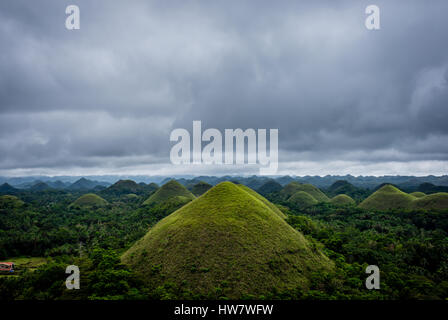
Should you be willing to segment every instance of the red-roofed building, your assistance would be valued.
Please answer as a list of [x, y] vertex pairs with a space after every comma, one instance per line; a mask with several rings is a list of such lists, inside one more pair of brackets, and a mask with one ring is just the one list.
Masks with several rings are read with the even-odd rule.
[[0, 272], [10, 272], [10, 273], [14, 272], [14, 263], [12, 262], [0, 262]]

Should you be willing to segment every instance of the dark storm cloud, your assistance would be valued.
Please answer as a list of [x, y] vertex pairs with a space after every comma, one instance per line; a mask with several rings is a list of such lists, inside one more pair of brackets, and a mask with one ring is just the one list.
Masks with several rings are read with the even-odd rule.
[[[340, 173], [348, 168], [361, 173], [390, 173], [391, 162], [411, 174], [445, 172], [448, 159], [448, 45], [446, 40], [448, 3], [442, 0], [426, 4], [420, 1], [374, 1], [381, 9], [381, 31], [367, 31], [364, 25], [366, 1], [126, 1], [26, 1], [8, 0], [0, 2], [0, 173], [31, 172], [66, 172], [72, 168], [97, 169], [104, 172], [153, 164], [149, 170], [161, 170], [169, 158], [169, 132], [176, 127], [191, 129], [192, 120], [201, 120], [205, 128], [279, 128], [280, 161], [287, 172], [305, 174], [310, 172]], [[69, 31], [65, 29], [65, 6], [76, 3], [81, 8], [81, 30]]]

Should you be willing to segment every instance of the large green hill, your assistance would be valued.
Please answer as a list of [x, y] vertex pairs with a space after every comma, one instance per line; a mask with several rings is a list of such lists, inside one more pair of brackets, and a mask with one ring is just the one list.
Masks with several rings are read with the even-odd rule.
[[281, 190], [282, 189], [282, 185], [272, 179], [270, 179], [259, 188], [256, 191], [263, 195], [267, 195], [270, 193], [277, 192]]
[[339, 206], [355, 205], [356, 203], [351, 197], [345, 194], [339, 194], [331, 199], [330, 202], [330, 203], [334, 205]]
[[108, 202], [96, 194], [90, 193], [83, 195], [73, 202], [70, 206], [71, 207], [102, 207], [107, 206]]
[[294, 181], [289, 183], [280, 190], [279, 193], [282, 197], [285, 200], [292, 196], [295, 193], [299, 191], [303, 191], [300, 188], [301, 183], [297, 182]]
[[411, 194], [408, 194], [391, 185], [385, 185], [378, 190], [366, 199], [359, 205], [361, 208], [373, 210], [381, 210], [402, 209], [406, 210], [417, 209], [424, 209], [428, 210], [433, 209], [448, 209], [448, 193], [441, 192], [428, 195], [420, 192], [415, 192]]
[[300, 191], [306, 192], [319, 202], [325, 202], [329, 201], [329, 199], [321, 190], [314, 186], [310, 184], [301, 184], [297, 182], [292, 182], [287, 185], [280, 191], [280, 195], [286, 200], [294, 194]]
[[351, 197], [352, 199], [361, 200], [368, 196], [371, 192], [367, 189], [357, 187], [345, 180], [339, 180], [335, 182], [327, 189], [328, 194], [333, 197], [338, 195], [340, 194], [344, 194]]
[[397, 209], [410, 209], [414, 200], [417, 198], [408, 194], [391, 185], [384, 185], [361, 203], [360, 203], [359, 207], [366, 209], [386, 210]]
[[246, 295], [258, 297], [269, 294], [276, 290], [299, 288], [306, 290], [310, 282], [309, 278], [311, 273], [323, 269], [332, 269], [333, 263], [317, 249], [311, 249], [307, 240], [298, 232], [291, 227], [263, 201], [243, 188], [230, 182], [222, 182], [200, 197], [181, 208], [159, 222], [141, 239], [134, 244], [122, 257], [122, 261], [133, 268], [150, 287], [156, 287], [168, 282], [193, 294], [209, 298], [217, 298], [219, 290], [228, 298], [238, 299]]
[[425, 197], [426, 195], [425, 193], [421, 192], [417, 192], [419, 191], [415, 192], [413, 192], [409, 194], [417, 198]]
[[318, 201], [312, 196], [308, 193], [304, 191], [299, 191], [294, 194], [288, 199], [288, 203], [289, 203], [294, 206], [300, 208], [306, 208], [318, 203]]
[[423, 197], [418, 198], [413, 202], [413, 206], [414, 208], [423, 209], [448, 209], [448, 193], [444, 193], [440, 192], [441, 193], [438, 193], [427, 195]]
[[113, 191], [111, 190], [123, 193], [136, 193], [142, 190], [143, 186], [136, 183], [135, 181], [131, 180], [120, 180], [115, 183], [107, 188], [106, 190]]
[[175, 197], [180, 200], [185, 200], [185, 202], [191, 201], [191, 200], [195, 199], [195, 196], [181, 184], [174, 180], [171, 180], [162, 186], [143, 203], [145, 205], [160, 204]]
[[143, 183], [138, 184], [132, 180], [120, 180], [115, 183], [104, 190], [102, 190], [100, 194], [106, 197], [121, 196], [129, 194], [144, 195], [148, 195], [152, 192], [158, 189], [158, 186], [154, 184], [147, 185]]
[[312, 196], [319, 202], [326, 202], [330, 200], [322, 191], [313, 185], [309, 184], [301, 184], [299, 188], [299, 191], [302, 191], [306, 192]]

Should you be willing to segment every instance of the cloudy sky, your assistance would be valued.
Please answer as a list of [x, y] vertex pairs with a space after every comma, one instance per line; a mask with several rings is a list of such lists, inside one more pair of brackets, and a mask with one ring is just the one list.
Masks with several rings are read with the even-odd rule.
[[[398, 174], [420, 175], [448, 173], [448, 4], [446, 0], [329, 1], [181, 0], [159, 1], [63, 0], [1, 0], [0, 5], [0, 175], [159, 174], [195, 174], [258, 173], [258, 167], [212, 166], [179, 167], [169, 163], [170, 133], [174, 128], [192, 129], [192, 120], [201, 120], [204, 128], [279, 128], [279, 174], [315, 175], [338, 174], [369, 175]], [[381, 30], [370, 31], [365, 28], [365, 7], [373, 3], [381, 9]], [[65, 7], [72, 4], [78, 5], [81, 12], [81, 29], [70, 31], [65, 28]]]

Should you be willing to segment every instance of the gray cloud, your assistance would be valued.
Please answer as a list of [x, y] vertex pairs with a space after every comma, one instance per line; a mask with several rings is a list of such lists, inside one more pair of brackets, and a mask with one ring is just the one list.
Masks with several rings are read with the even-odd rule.
[[[5, 0], [0, 6], [0, 174], [93, 172], [129, 172], [156, 173], [182, 170], [215, 173], [244, 172], [245, 168], [173, 168], [169, 167], [169, 132], [178, 126], [191, 130], [192, 120], [201, 120], [206, 128], [279, 128], [280, 170], [286, 173], [306, 174], [310, 172], [376, 174], [444, 174], [448, 163], [448, 46], [445, 38], [448, 28], [446, 0], [432, 1], [430, 6], [420, 1], [375, 1], [381, 9], [381, 31], [367, 31], [364, 26], [366, 1], [203, 1], [50, 1]], [[76, 3], [81, 8], [81, 31], [67, 31], [64, 26], [65, 6]]]

